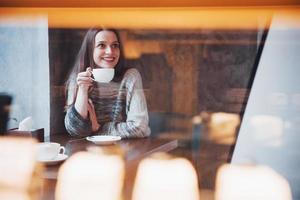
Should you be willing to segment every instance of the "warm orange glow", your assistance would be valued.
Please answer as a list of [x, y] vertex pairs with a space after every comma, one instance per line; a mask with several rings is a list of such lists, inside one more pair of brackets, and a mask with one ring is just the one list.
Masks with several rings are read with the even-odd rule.
[[197, 28], [216, 29], [250, 29], [257, 28], [258, 23], [268, 24], [274, 12], [283, 12], [284, 14], [294, 18], [300, 19], [300, 8], [296, 7], [292, 8], [288, 7], [284, 8], [270, 7], [261, 8], [253, 7], [242, 7], [204, 8], [206, 7], [198, 8], [113, 8], [32, 8], [28, 7], [24, 8], [16, 7], [12, 8], [6, 7], [2, 7], [0, 10], [0, 20], [2, 21], [10, 17], [20, 18], [21, 19], [25, 17], [30, 18], [34, 18], [40, 16], [47, 16], [49, 21], [49, 27], [74, 28], [84, 28], [101, 25], [109, 27], [112, 26], [116, 28], [137, 28], [146, 29], [150, 28], [167, 29], [193, 29]]
[[82, 0], [78, 1], [66, 0], [45, 0], [41, 1], [33, 0], [1, 0], [1, 6], [18, 6], [31, 7], [35, 6], [40, 7], [171, 7], [169, 6], [176, 7], [181, 7], [188, 6], [193, 7], [198, 6], [278, 6], [295, 5], [299, 5], [299, 0], [269, 0], [265, 1], [259, 0], [242, 0], [244, 1], [236, 0], [224, 0], [220, 1], [216, 0], [187, 0], [183, 1], [165, 0], [149, 0], [145, 1], [135, 0], [112, 0], [108, 1], [90, 0]]
[[[49, 23], [49, 27], [74, 28], [90, 27], [98, 25], [111, 26], [118, 28], [140, 28], [179, 29], [192, 29], [197, 28], [220, 29], [249, 29], [256, 28], [259, 21], [269, 22], [273, 13], [279, 9], [275, 8], [82, 8], [0, 8], [0, 18], [2, 21], [6, 18], [11, 17], [21, 18], [28, 17], [48, 16]], [[293, 12], [300, 19], [299, 10], [294, 10], [288, 9], [289, 13]]]
[[215, 113], [211, 113], [209, 119], [209, 121], [204, 125], [206, 129], [206, 131], [203, 136], [203, 138], [216, 143], [223, 144], [232, 144], [235, 142], [236, 136], [236, 129], [240, 123], [240, 119], [238, 114], [230, 113], [217, 112]]
[[127, 58], [134, 59], [141, 58], [139, 57], [143, 54], [150, 53], [159, 53], [163, 52], [163, 50], [158, 42], [149, 41], [145, 42], [142, 43], [130, 40], [125, 39], [121, 40], [124, 41], [124, 49], [125, 57]]

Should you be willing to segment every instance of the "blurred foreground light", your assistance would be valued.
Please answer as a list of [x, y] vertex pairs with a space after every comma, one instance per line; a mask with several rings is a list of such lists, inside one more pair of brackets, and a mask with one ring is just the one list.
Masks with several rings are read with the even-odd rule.
[[36, 141], [30, 138], [10, 137], [5, 136], [0, 138], [0, 179], [0, 199], [19, 200], [32, 200], [39, 199], [40, 192], [42, 184], [41, 176], [43, 168], [41, 164], [37, 163], [36, 158], [36, 149], [35, 147]]
[[143, 159], [139, 165], [135, 182], [133, 194], [133, 200], [165, 200], [169, 199], [176, 200], [199, 200], [199, 193], [197, 177], [195, 170], [192, 165], [188, 160], [181, 158], [171, 158], [165, 154], [157, 154], [156, 153], [154, 157]]
[[98, 154], [86, 152], [80, 152], [75, 154], [71, 157], [63, 164], [59, 170], [55, 196], [57, 200], [72, 200], [93, 199], [114, 200], [118, 200], [122, 199], [122, 192], [124, 177], [124, 162], [121, 156], [117, 155]]
[[220, 167], [217, 174], [216, 187], [216, 200], [281, 200], [292, 200], [291, 191], [288, 183], [283, 177], [278, 174], [272, 169], [265, 166], [243, 165], [231, 165], [227, 164]]

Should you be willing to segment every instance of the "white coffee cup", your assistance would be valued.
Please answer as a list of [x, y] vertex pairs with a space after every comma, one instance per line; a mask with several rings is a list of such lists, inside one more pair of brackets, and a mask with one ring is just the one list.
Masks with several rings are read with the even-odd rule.
[[113, 79], [115, 71], [114, 68], [96, 68], [98, 69], [93, 69], [92, 73], [94, 77], [95, 81], [104, 83], [108, 83], [109, 82]]
[[58, 143], [50, 142], [47, 142], [43, 143], [38, 143], [37, 146], [37, 159], [40, 160], [51, 160], [55, 159], [58, 155], [59, 154], [64, 154], [65, 152], [65, 148]]

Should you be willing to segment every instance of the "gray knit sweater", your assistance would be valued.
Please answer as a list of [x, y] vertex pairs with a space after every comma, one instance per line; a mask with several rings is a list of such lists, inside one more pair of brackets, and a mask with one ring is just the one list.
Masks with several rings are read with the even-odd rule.
[[[148, 125], [148, 115], [147, 106], [143, 90], [142, 82], [140, 74], [136, 69], [130, 69], [126, 71], [121, 82], [99, 83], [95, 83], [89, 95], [89, 97], [92, 101], [94, 105], [98, 123], [102, 126], [96, 134], [105, 135], [117, 135], [123, 138], [145, 137], [150, 135], [150, 129]], [[89, 119], [85, 119], [78, 113], [73, 104], [67, 111], [65, 118], [65, 126], [70, 135], [75, 136], [86, 136], [92, 134], [92, 127]]]

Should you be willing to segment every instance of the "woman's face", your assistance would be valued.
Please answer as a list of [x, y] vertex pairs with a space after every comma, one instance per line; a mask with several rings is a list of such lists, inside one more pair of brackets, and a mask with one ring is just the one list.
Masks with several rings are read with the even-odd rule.
[[120, 54], [120, 46], [119, 42], [115, 33], [111, 31], [104, 30], [99, 32], [98, 32], [95, 37], [95, 44], [94, 48], [93, 57], [94, 61], [98, 67], [105, 68], [114, 68], [117, 64], [119, 60]]

